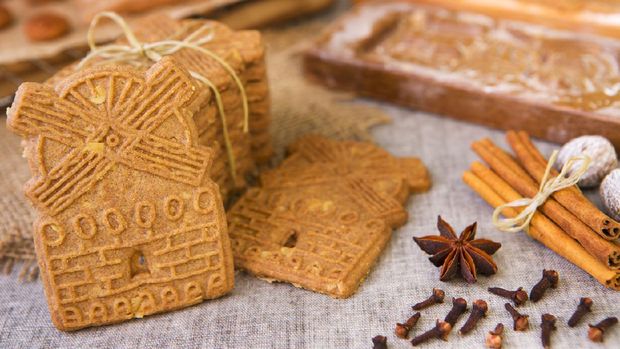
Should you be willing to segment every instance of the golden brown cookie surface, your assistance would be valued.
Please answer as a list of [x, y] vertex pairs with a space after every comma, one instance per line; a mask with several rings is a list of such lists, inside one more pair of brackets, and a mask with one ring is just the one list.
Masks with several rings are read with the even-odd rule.
[[229, 226], [236, 266], [265, 279], [289, 282], [297, 286], [339, 298], [349, 297], [355, 292], [391, 237], [391, 229], [405, 223], [407, 215], [401, 204], [392, 197], [375, 189], [371, 182], [364, 178], [349, 175], [351, 169], [332, 163], [318, 162], [297, 166], [291, 171], [286, 166], [277, 169], [271, 174], [273, 181], [263, 187], [249, 190], [233, 207], [228, 213]]
[[359, 183], [351, 182], [337, 185], [299, 185], [297, 189], [291, 188], [250, 189], [229, 213], [230, 230], [236, 265], [260, 277], [272, 280], [289, 282], [297, 286], [339, 298], [346, 298], [354, 293], [374, 262], [390, 239], [391, 227], [383, 218], [387, 211], [398, 210], [398, 204], [393, 202], [394, 207], [387, 208], [382, 202], [366, 197], [368, 186]]
[[405, 202], [411, 192], [422, 192], [430, 189], [431, 183], [429, 174], [423, 163], [418, 158], [396, 158], [383, 149], [371, 143], [352, 141], [338, 141], [315, 135], [309, 135], [301, 138], [288, 147], [290, 155], [277, 170], [268, 172], [261, 176], [262, 185], [270, 186], [281, 181], [281, 176], [305, 176], [305, 165], [313, 163], [329, 163], [330, 172], [332, 176], [336, 177], [344, 175], [364, 179], [373, 186], [373, 188], [394, 198], [401, 202]]
[[430, 178], [424, 164], [417, 158], [397, 158], [372, 143], [332, 140], [319, 136], [304, 136], [289, 147], [290, 156], [276, 169], [263, 173], [261, 180], [262, 187], [249, 190], [228, 212], [229, 226], [236, 266], [265, 279], [289, 282], [296, 286], [342, 298], [348, 297], [355, 292], [391, 237], [392, 229], [405, 223], [407, 215], [401, 203], [405, 202], [411, 193], [426, 190], [430, 187]]
[[223, 207], [217, 186], [207, 175], [214, 155], [211, 148], [198, 145], [197, 134], [190, 112], [204, 95], [198, 94], [194, 80], [170, 58], [164, 58], [143, 74], [133, 69], [106, 66], [90, 68], [72, 76], [54, 90], [48, 85], [30, 83], [22, 84], [8, 113], [8, 126], [27, 141], [26, 153], [34, 175], [25, 189], [39, 214], [34, 235], [40, 269], [53, 322], [59, 329], [68, 330], [117, 322], [183, 307], [223, 295], [233, 288], [233, 266]]
[[70, 25], [66, 18], [58, 14], [45, 12], [36, 15], [30, 18], [24, 23], [23, 30], [28, 38], [33, 41], [46, 41], [56, 39], [63, 36], [70, 31]]
[[[205, 54], [194, 50], [186, 49], [175, 52], [172, 56], [184, 68], [208, 78], [220, 92], [225, 113], [225, 122], [231, 142], [236, 164], [236, 182], [233, 178], [225, 144], [222, 115], [218, 111], [214, 94], [192, 115], [198, 130], [199, 143], [217, 150], [211, 175], [220, 188], [222, 196], [225, 202], [230, 193], [245, 185], [244, 178], [255, 170], [255, 162], [264, 162], [271, 156], [271, 140], [269, 132], [270, 120], [268, 90], [264, 57], [264, 48], [260, 33], [255, 31], [234, 31], [222, 24], [214, 21], [200, 20], [175, 20], [167, 16], [157, 15], [146, 18], [135, 25], [135, 34], [140, 42], [154, 42], [164, 40], [183, 40], [200, 29], [206, 29], [202, 35], [212, 38], [201, 47], [213, 52], [235, 71], [242, 83], [249, 102], [249, 133], [242, 132], [244, 118], [241, 91], [223, 65]], [[56, 74], [47, 83], [54, 85], [75, 72], [75, 67], [69, 66]], [[119, 39], [117, 43], [126, 44], [123, 40]], [[201, 84], [202, 89], [210, 90]]]

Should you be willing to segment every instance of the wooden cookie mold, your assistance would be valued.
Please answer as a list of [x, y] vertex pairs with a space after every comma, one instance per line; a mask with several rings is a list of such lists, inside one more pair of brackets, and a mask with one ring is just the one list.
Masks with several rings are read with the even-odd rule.
[[486, 15], [419, 4], [409, 1], [381, 1], [360, 4], [331, 26], [305, 55], [305, 70], [308, 75], [330, 86], [419, 109], [502, 129], [522, 129], [537, 137], [557, 142], [565, 142], [580, 135], [597, 134], [607, 137], [616, 147], [620, 147], [620, 101], [616, 90], [619, 85], [618, 58], [620, 43], [605, 37], [548, 28], [529, 23], [494, 18]]

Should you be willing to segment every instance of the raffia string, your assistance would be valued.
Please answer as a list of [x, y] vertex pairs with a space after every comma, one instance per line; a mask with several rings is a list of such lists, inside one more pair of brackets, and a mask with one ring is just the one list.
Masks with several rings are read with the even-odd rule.
[[[553, 178], [549, 178], [553, 164], [555, 163], [559, 152], [555, 150], [549, 160], [537, 194], [532, 198], [524, 198], [499, 206], [494, 210], [492, 218], [494, 226], [498, 229], [505, 232], [517, 232], [523, 230], [527, 231], [530, 223], [539, 206], [541, 206], [553, 193], [577, 184], [579, 180], [589, 168], [592, 159], [586, 155], [575, 156], [570, 158], [563, 167], [559, 175]], [[518, 215], [513, 218], [499, 218], [504, 208], [516, 208], [518, 207], [525, 207]], [[580, 166], [575, 170], [571, 171], [577, 162], [581, 162]]]
[[[139, 64], [144, 57], [156, 63], [165, 56], [171, 55], [182, 49], [190, 49], [205, 54], [220, 64], [231, 76], [239, 89], [242, 99], [244, 117], [243, 132], [248, 133], [249, 116], [248, 103], [245, 89], [239, 77], [231, 66], [216, 54], [201, 46], [213, 40], [214, 35], [209, 25], [202, 26], [182, 40], [164, 40], [147, 43], [140, 42], [125, 20], [119, 15], [113, 12], [101, 12], [95, 16], [91, 22], [87, 35], [88, 44], [91, 50], [77, 65], [78, 70], [97, 57], [102, 60], [97, 63], [110, 63], [119, 62], [131, 64]], [[221, 119], [223, 128], [223, 135], [233, 181], [236, 181], [236, 163], [229, 135], [226, 119], [226, 115], [220, 93], [212, 82], [204, 76], [194, 71], [189, 71], [190, 75], [210, 88], [213, 92]], [[94, 36], [98, 24], [102, 18], [109, 18], [120, 27], [128, 43], [127, 45], [121, 44], [113, 44], [101, 46], [97, 46]]]

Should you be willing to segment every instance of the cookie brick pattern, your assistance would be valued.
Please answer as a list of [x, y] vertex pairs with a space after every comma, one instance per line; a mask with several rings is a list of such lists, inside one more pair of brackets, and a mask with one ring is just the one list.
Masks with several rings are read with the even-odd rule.
[[306, 176], [298, 177], [294, 174], [287, 176], [285, 169], [279, 178], [279, 184], [267, 187], [250, 189], [228, 213], [229, 226], [236, 266], [265, 279], [289, 282], [296, 286], [323, 293], [338, 298], [350, 297], [361, 283], [390, 238], [392, 229], [406, 222], [406, 212], [397, 200], [376, 191], [365, 179], [343, 176], [343, 171], [329, 175], [331, 170], [321, 163], [305, 166]]
[[210, 179], [209, 172], [214, 154], [212, 149], [199, 145], [192, 113], [205, 97], [185, 70], [168, 57], [146, 70], [105, 66], [83, 70], [53, 88], [49, 85], [25, 83], [18, 90], [14, 104], [8, 111], [8, 127], [25, 139], [25, 153], [34, 176], [26, 186], [26, 193], [39, 213], [34, 236], [38, 261], [53, 322], [60, 330], [73, 330], [89, 326], [113, 323], [187, 306], [224, 295], [233, 288], [233, 265], [224, 212], [217, 184]]

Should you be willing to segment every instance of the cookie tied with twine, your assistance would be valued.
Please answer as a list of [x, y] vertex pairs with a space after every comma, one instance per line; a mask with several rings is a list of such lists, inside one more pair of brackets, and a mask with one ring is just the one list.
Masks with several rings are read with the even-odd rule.
[[[562, 168], [560, 173], [556, 177], [549, 178], [554, 164], [557, 161], [558, 151], [554, 151], [549, 160], [537, 194], [531, 198], [525, 198], [513, 201], [496, 207], [492, 216], [492, 221], [495, 227], [501, 231], [508, 232], [517, 232], [523, 230], [527, 231], [531, 221], [539, 206], [543, 205], [549, 197], [556, 192], [575, 185], [579, 182], [580, 178], [586, 173], [591, 163], [591, 158], [586, 155], [575, 156], [570, 158]], [[507, 208], [518, 208], [524, 207], [519, 214], [512, 218], [499, 218], [502, 211]], [[580, 163], [577, 168], [578, 161]]]
[[[249, 129], [249, 111], [247, 94], [241, 80], [233, 68], [226, 61], [210, 50], [202, 46], [212, 40], [214, 36], [209, 24], [205, 24], [182, 40], [167, 39], [153, 42], [141, 42], [123, 18], [115, 12], [101, 12], [92, 19], [87, 35], [87, 39], [90, 51], [77, 65], [75, 69], [80, 69], [86, 66], [94, 60], [99, 59], [96, 64], [115, 63], [123, 63], [133, 65], [141, 65], [146, 59], [156, 63], [164, 57], [171, 55], [183, 49], [189, 49], [203, 54], [219, 63], [233, 79], [239, 90], [242, 99], [243, 115], [243, 132], [247, 133]], [[208, 78], [198, 72], [189, 70], [190, 76], [210, 88], [214, 95], [218, 111], [221, 118], [224, 141], [233, 181], [237, 181], [236, 161], [233, 151], [226, 120], [226, 113], [220, 92]], [[128, 44], [120, 44], [116, 43], [101, 46], [97, 45], [94, 34], [100, 21], [106, 18], [112, 20], [121, 30]]]

